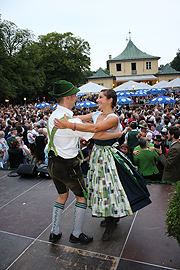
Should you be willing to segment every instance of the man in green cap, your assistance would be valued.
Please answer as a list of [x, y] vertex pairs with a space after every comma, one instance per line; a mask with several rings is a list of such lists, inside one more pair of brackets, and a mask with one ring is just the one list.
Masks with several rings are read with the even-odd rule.
[[[84, 180], [81, 169], [80, 163], [77, 157], [78, 153], [78, 142], [81, 137], [88, 141], [91, 137], [98, 139], [108, 139], [102, 136], [108, 136], [109, 139], [116, 134], [112, 132], [93, 133], [76, 131], [76, 123], [81, 123], [81, 120], [77, 118], [73, 118], [73, 112], [70, 110], [74, 107], [76, 99], [76, 93], [81, 91], [71, 83], [63, 80], [55, 82], [53, 90], [54, 91], [48, 92], [57, 99], [58, 105], [56, 110], [50, 116], [47, 127], [48, 133], [48, 154], [49, 152], [48, 170], [50, 175], [53, 180], [59, 195], [54, 205], [53, 212], [51, 233], [49, 237], [49, 241], [54, 243], [60, 239], [62, 235], [59, 226], [64, 206], [69, 194], [69, 188], [75, 194], [76, 198], [74, 213], [74, 223], [73, 230], [70, 236], [69, 241], [73, 243], [85, 243], [87, 244], [93, 241], [93, 237], [87, 236], [82, 232], [82, 228], [84, 221], [85, 212], [87, 207], [86, 194]], [[68, 129], [55, 129], [54, 122], [55, 118], [61, 119], [65, 116], [72, 122], [74, 123], [74, 130]]]

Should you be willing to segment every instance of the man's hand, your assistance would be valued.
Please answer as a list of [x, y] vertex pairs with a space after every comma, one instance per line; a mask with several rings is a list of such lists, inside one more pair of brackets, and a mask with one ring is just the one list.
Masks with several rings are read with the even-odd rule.
[[64, 113], [64, 118], [60, 120], [60, 119], [55, 118], [54, 120], [54, 124], [56, 128], [60, 129], [64, 129], [68, 128], [68, 124], [69, 124], [68, 120], [65, 114]]
[[162, 154], [162, 147], [160, 146], [159, 150], [157, 147], [156, 149], [159, 154]]
[[153, 152], [154, 148], [155, 150], [156, 148], [152, 146], [150, 148], [149, 146], [149, 151], [152, 152]]

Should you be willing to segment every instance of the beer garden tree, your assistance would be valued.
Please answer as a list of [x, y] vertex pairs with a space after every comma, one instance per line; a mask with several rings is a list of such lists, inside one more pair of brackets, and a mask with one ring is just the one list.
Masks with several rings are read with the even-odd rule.
[[48, 93], [52, 88], [53, 84], [56, 80], [63, 79], [71, 81], [74, 84], [78, 86], [82, 83], [85, 83], [85, 76], [89, 73], [90, 59], [90, 47], [88, 42], [78, 37], [74, 37], [71, 32], [61, 34], [54, 32], [39, 36], [36, 39], [31, 31], [27, 29], [25, 30], [19, 29], [13, 22], [7, 21], [0, 22], [0, 102], [3, 103], [5, 99], [9, 99], [11, 104], [22, 103], [23, 99], [26, 98], [28, 102], [35, 102], [39, 96], [40, 101], [45, 96], [47, 100], [51, 98]]

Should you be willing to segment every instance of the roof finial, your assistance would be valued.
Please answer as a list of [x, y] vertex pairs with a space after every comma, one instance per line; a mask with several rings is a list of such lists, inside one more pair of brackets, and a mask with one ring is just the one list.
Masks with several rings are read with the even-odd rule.
[[130, 29], [128, 35], [129, 33], [129, 40], [131, 40], [131, 32]]

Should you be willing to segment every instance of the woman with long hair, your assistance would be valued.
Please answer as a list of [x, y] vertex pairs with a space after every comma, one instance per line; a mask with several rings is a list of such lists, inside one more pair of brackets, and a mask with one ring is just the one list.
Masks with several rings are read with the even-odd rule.
[[[91, 153], [90, 166], [87, 177], [88, 203], [89, 208], [92, 210], [92, 216], [97, 217], [104, 217], [106, 228], [101, 240], [108, 240], [112, 235], [116, 227], [116, 222], [119, 218], [131, 215], [136, 211], [147, 205], [151, 202], [147, 188], [143, 178], [137, 172], [128, 158], [116, 148], [118, 146], [117, 139], [113, 139], [109, 140], [94, 140], [94, 145]], [[55, 128], [69, 128], [74, 130], [94, 132], [105, 131], [115, 132], [119, 131], [120, 124], [118, 116], [114, 112], [113, 110], [117, 102], [117, 96], [115, 91], [111, 89], [101, 91], [97, 100], [99, 111], [78, 117], [85, 123], [70, 123], [65, 116], [63, 120], [55, 119]], [[95, 124], [86, 123], [91, 121]]]

